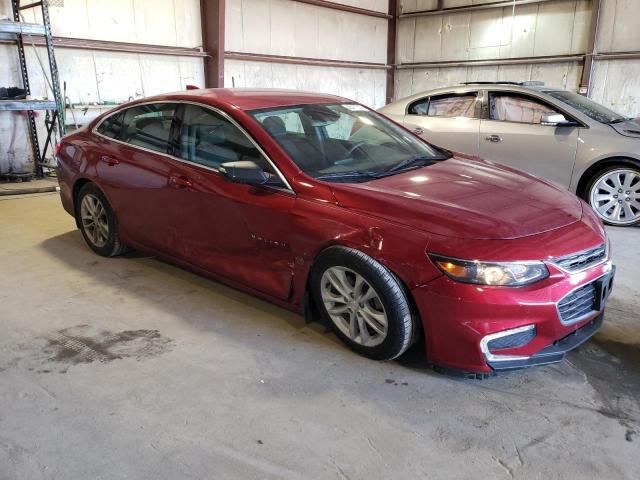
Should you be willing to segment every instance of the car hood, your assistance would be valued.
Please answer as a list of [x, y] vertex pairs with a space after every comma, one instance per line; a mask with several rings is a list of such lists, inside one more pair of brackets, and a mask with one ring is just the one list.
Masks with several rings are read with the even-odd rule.
[[624, 122], [611, 124], [610, 125], [612, 128], [622, 135], [629, 137], [640, 138], [640, 117], [635, 119], [631, 119]]
[[572, 194], [561, 188], [532, 176], [485, 160], [469, 160], [455, 157], [429, 166], [362, 183], [332, 183], [333, 194], [341, 206], [428, 232], [448, 236], [482, 239], [512, 239], [536, 234], [559, 228], [578, 221], [582, 215], [581, 202]]

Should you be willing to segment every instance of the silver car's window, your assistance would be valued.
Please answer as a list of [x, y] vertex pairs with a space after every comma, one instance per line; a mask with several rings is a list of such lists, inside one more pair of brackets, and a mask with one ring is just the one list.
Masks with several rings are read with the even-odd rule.
[[357, 104], [331, 104], [327, 105], [302, 105], [283, 108], [263, 109], [249, 112], [304, 172], [314, 177], [338, 177], [342, 175], [354, 175], [370, 176], [381, 174], [387, 174], [397, 165], [399, 169], [414, 168], [420, 161], [424, 164], [437, 160], [443, 159], [443, 154], [410, 133], [384, 117]]
[[168, 152], [172, 124], [176, 108], [176, 104], [170, 103], [151, 103], [132, 107], [124, 111], [121, 139], [123, 141], [140, 147], [164, 153]]
[[459, 117], [474, 118], [476, 115], [476, 103], [477, 95], [473, 93], [457, 95], [448, 95], [432, 96], [429, 103], [427, 115], [441, 117]]
[[510, 93], [492, 92], [489, 98], [489, 117], [493, 120], [519, 123], [540, 124], [543, 115], [557, 113], [553, 108], [546, 104], [528, 96]]
[[602, 123], [615, 123], [627, 120], [627, 118], [593, 101], [588, 98], [578, 94], [566, 91], [546, 91], [547, 94], [569, 105], [592, 119]]
[[415, 115], [427, 115], [428, 111], [429, 103], [429, 96], [415, 101], [409, 105], [408, 114]]

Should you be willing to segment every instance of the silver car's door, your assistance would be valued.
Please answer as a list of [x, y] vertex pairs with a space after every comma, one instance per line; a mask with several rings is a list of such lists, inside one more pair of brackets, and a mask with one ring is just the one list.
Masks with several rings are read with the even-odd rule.
[[553, 181], [567, 187], [569, 186], [575, 161], [579, 131], [579, 126], [549, 126], [540, 124], [543, 115], [560, 113], [554, 107], [540, 99], [524, 94], [505, 91], [489, 92], [485, 119], [481, 120], [480, 133], [480, 157], [514, 167]]
[[443, 94], [423, 98], [413, 102], [409, 105], [403, 122], [406, 127], [412, 130], [426, 140], [435, 145], [446, 149], [471, 155], [478, 155], [481, 103], [475, 90], [470, 92]]

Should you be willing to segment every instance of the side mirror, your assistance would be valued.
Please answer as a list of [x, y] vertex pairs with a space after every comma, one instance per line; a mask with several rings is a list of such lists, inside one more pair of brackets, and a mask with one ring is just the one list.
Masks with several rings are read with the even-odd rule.
[[575, 123], [566, 119], [566, 117], [562, 114], [554, 113], [552, 114], [545, 114], [542, 116], [540, 124], [546, 126], [571, 126], [575, 125]]
[[262, 185], [268, 182], [270, 176], [265, 172], [253, 161], [237, 161], [233, 162], [226, 162], [221, 164], [218, 170], [222, 177], [233, 182], [252, 185]]

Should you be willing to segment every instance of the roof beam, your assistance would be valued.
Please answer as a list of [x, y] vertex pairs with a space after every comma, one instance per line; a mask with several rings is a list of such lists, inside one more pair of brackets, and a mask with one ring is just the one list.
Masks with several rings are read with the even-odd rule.
[[383, 12], [346, 5], [331, 1], [323, 0], [292, 0], [297, 2], [341, 11], [379, 18], [391, 18], [391, 15]]

